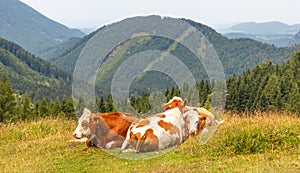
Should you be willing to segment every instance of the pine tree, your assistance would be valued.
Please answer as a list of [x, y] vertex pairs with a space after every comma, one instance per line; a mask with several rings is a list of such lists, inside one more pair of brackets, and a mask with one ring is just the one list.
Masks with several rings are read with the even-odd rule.
[[71, 96], [67, 99], [69, 100], [66, 100], [64, 108], [64, 112], [68, 118], [76, 118], [75, 110], [72, 97]]
[[21, 119], [24, 120], [28, 118], [32, 118], [32, 111], [30, 99], [27, 93], [23, 96], [21, 108]]
[[112, 96], [113, 95], [109, 94], [107, 100], [105, 104], [105, 111], [108, 112], [115, 112], [116, 110], [114, 106], [113, 99], [112, 100]]
[[232, 77], [228, 78], [227, 83], [226, 101], [226, 109], [229, 110], [233, 111], [237, 111], [237, 105], [235, 104], [237, 97], [237, 92], [238, 88], [237, 84], [237, 80], [234, 74]]
[[299, 114], [300, 112], [300, 90], [297, 83], [295, 82], [291, 84], [293, 85], [292, 86], [290, 91], [288, 95], [287, 96], [286, 109], [289, 111], [291, 111]]
[[49, 116], [49, 111], [50, 113], [49, 108], [47, 102], [44, 96], [40, 101], [39, 108], [39, 113], [41, 117], [44, 117]]
[[105, 108], [104, 99], [101, 95], [100, 99], [97, 99], [96, 103], [97, 105], [98, 111], [103, 113], [104, 111], [105, 113]]
[[207, 99], [204, 104], [204, 108], [208, 110], [210, 110], [212, 108], [211, 101], [211, 96], [210, 94], [207, 98]]
[[58, 115], [61, 111], [61, 106], [59, 100], [59, 99], [60, 98], [56, 97], [55, 101], [50, 103], [50, 108], [52, 117], [53, 116], [58, 116]]
[[274, 73], [273, 75], [271, 75], [265, 87], [261, 96], [261, 102], [264, 103], [262, 110], [273, 111], [278, 110], [279, 100], [281, 96], [280, 85], [278, 78]]
[[16, 100], [10, 83], [5, 73], [3, 73], [0, 82], [0, 89], [1, 93], [0, 98], [0, 122], [3, 122], [10, 119], [12, 115], [16, 112]]

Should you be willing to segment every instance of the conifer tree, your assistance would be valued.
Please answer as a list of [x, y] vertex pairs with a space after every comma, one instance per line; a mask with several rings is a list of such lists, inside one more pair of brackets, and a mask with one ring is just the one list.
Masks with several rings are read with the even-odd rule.
[[105, 113], [105, 106], [104, 99], [101, 95], [100, 99], [97, 99], [96, 103], [97, 105], [98, 111], [103, 113], [104, 111]]
[[63, 110], [67, 117], [70, 118], [76, 118], [75, 110], [72, 97], [70, 96], [66, 101], [65, 103], [64, 110]]
[[44, 117], [49, 116], [49, 108], [45, 98], [44, 96], [40, 101], [39, 108], [39, 113], [41, 117]]
[[300, 90], [297, 83], [295, 82], [291, 84], [293, 85], [292, 86], [290, 91], [287, 97], [288, 98], [286, 104], [286, 109], [289, 111], [291, 111], [299, 114], [300, 112]]
[[105, 112], [115, 112], [116, 110], [114, 106], [113, 99], [112, 100], [112, 96], [113, 95], [109, 94], [107, 100], [105, 104]]
[[3, 72], [0, 82], [0, 92], [1, 90], [0, 99], [0, 122], [2, 122], [6, 120], [9, 120], [11, 117], [16, 111], [16, 100], [13, 92], [12, 87], [10, 83], [6, 74], [4, 73]]
[[51, 115], [54, 116], [58, 116], [58, 115], [61, 111], [61, 107], [60, 102], [58, 97], [56, 97], [55, 101], [51, 102], [50, 105]]
[[271, 75], [264, 89], [263, 90], [261, 97], [262, 106], [262, 110], [273, 111], [277, 110], [277, 108], [279, 104], [279, 100], [281, 96], [280, 86], [278, 78], [274, 73], [273, 75]]
[[32, 111], [30, 99], [27, 93], [26, 92], [24, 96], [23, 96], [21, 108], [21, 119], [24, 120], [27, 118], [32, 118]]

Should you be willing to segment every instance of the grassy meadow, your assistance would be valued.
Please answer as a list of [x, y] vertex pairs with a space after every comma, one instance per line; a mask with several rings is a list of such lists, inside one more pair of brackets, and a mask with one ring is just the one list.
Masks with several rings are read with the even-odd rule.
[[[72, 133], [77, 125], [76, 121], [59, 118], [55, 119], [42, 119], [35, 121], [22, 122], [14, 124], [0, 124], [0, 172], [114, 172], [300, 172], [300, 117], [280, 113], [266, 114], [260, 115], [251, 115], [242, 117], [234, 114], [225, 114], [223, 117], [225, 123], [220, 126], [212, 138], [204, 145], [199, 145], [199, 136], [187, 139], [183, 144], [168, 151], [164, 154], [160, 155], [156, 152], [144, 154], [126, 153], [138, 160], [129, 160], [116, 157], [103, 150], [95, 148], [87, 148], [85, 143], [73, 143], [68, 141], [73, 140]], [[116, 154], [120, 154], [120, 148], [108, 151]], [[150, 155], [152, 158], [148, 159], [141, 159]]]

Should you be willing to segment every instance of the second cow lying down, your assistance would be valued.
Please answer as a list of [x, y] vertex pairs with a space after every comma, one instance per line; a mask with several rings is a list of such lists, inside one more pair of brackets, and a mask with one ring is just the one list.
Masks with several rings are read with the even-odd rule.
[[85, 108], [83, 112], [83, 115], [79, 118], [77, 127], [73, 134], [74, 138], [80, 139], [84, 137], [88, 138], [86, 142], [88, 146], [96, 146], [100, 148], [110, 149], [117, 147], [121, 147], [126, 135], [128, 129], [132, 122], [136, 120], [136, 116], [126, 113], [119, 112], [107, 113], [98, 113], [94, 114], [89, 110]]
[[137, 121], [132, 124], [127, 132], [126, 139], [123, 144], [121, 149], [122, 151], [139, 152], [146, 152], [159, 150], [164, 149], [181, 144], [188, 136], [190, 134], [197, 134], [204, 126], [206, 117], [201, 118], [197, 110], [188, 110], [183, 115], [184, 107], [187, 101], [183, 101], [180, 97], [174, 97], [167, 103], [162, 105], [165, 112], [148, 117]]

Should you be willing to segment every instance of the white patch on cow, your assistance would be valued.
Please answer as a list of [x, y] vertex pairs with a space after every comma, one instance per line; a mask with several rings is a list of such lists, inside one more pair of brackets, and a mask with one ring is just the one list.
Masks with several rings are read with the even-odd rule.
[[90, 110], [86, 108], [84, 108], [82, 116], [78, 119], [78, 125], [76, 129], [73, 133], [73, 136], [78, 139], [80, 139], [90, 134], [91, 134], [91, 132], [89, 128], [85, 130], [84, 130], [82, 126], [82, 122], [85, 121], [89, 122], [89, 118], [91, 115], [92, 114]]
[[85, 137], [80, 139], [74, 139], [68, 141], [70, 142], [74, 142], [83, 143], [87, 141], [89, 139]]
[[[153, 130], [153, 134], [158, 138], [158, 150], [164, 149], [174, 145], [178, 143], [178, 139], [180, 144], [184, 139], [184, 128], [185, 124], [183, 116], [180, 110], [176, 107], [177, 108], [170, 109], [164, 112], [165, 117], [163, 118], [159, 116], [154, 116], [147, 118], [146, 118], [150, 123], [144, 126], [136, 128], [142, 120], [140, 120], [137, 124], [133, 125], [130, 126], [131, 131], [128, 130], [125, 141], [123, 143], [121, 148], [122, 152], [127, 152], [127, 150], [130, 152], [134, 152], [134, 149], [128, 150], [127, 147], [129, 146], [130, 132], [134, 133], [135, 134], [139, 133], [142, 137], [148, 129], [152, 129]], [[172, 124], [179, 129], [179, 133], [174, 134], [170, 134], [170, 130], [166, 131], [165, 129], [158, 125], [159, 120], [160, 121], [164, 121], [164, 122]], [[134, 148], [136, 147], [134, 146], [130, 146]]]
[[197, 130], [198, 123], [200, 120], [200, 118], [198, 112], [194, 110], [191, 110], [187, 112], [184, 115], [184, 116], [186, 119], [188, 127], [188, 131], [190, 135], [192, 132], [196, 132], [197, 133], [198, 128]]
[[116, 142], [114, 141], [110, 141], [112, 142], [108, 142], [105, 146], [106, 149], [111, 149], [113, 144]]

